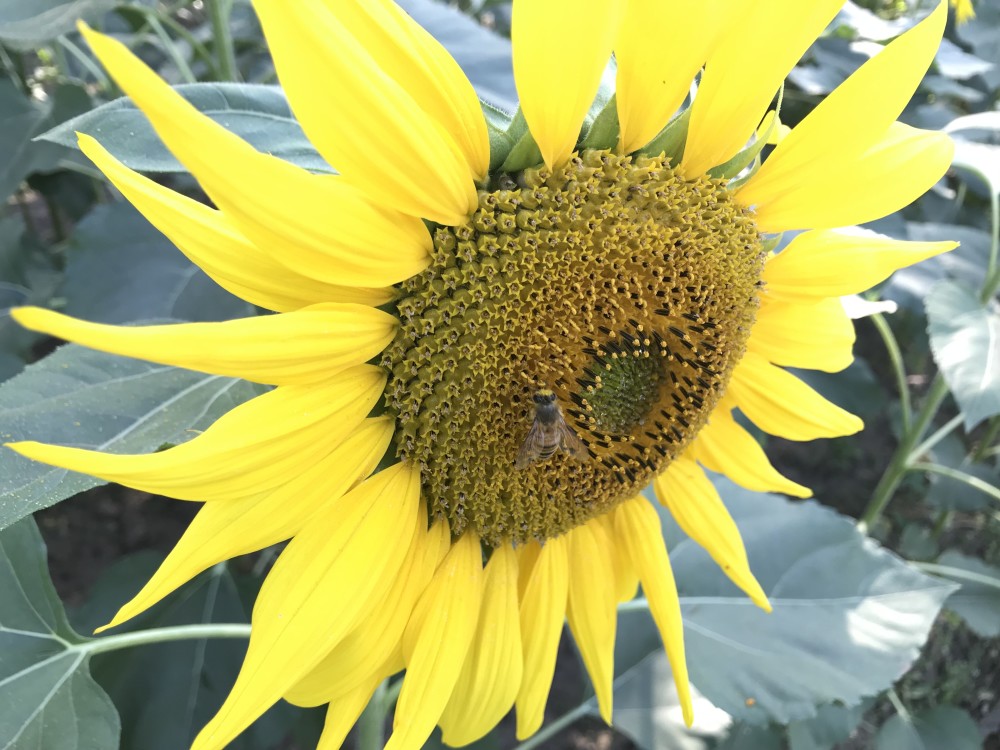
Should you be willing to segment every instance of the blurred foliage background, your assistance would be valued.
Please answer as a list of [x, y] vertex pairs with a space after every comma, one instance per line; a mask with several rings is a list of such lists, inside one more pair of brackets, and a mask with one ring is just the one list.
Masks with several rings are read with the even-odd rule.
[[[767, 750], [1000, 748], [1000, 311], [997, 298], [1000, 209], [1000, 2], [980, 0], [973, 21], [950, 25], [934, 65], [902, 118], [909, 125], [951, 131], [958, 145], [953, 171], [921, 201], [866, 228], [898, 239], [960, 239], [960, 249], [897, 274], [872, 295], [897, 309], [858, 321], [857, 361], [842, 374], [799, 373], [831, 399], [866, 419], [861, 436], [803, 444], [771, 439], [767, 448], [779, 469], [816, 491], [817, 502], [756, 495], [719, 482], [766, 589], [795, 604], [764, 620], [744, 615], [727, 583], [669, 520], [663, 520], [684, 604], [692, 680], [713, 705], [701, 704], [695, 733], [682, 731], [659, 646], [641, 599], [620, 614], [614, 730], [599, 723], [576, 653], [564, 642], [543, 735], [523, 747]], [[0, 435], [90, 444], [117, 451], [148, 451], [180, 440], [255, 393], [253, 386], [90, 353], [20, 330], [3, 311], [32, 303], [107, 324], [157, 320], [219, 320], [255, 313], [248, 305], [220, 289], [147, 223], [74, 148], [76, 129], [94, 135], [122, 160], [183, 193], [205, 199], [195, 182], [158, 142], [143, 117], [125, 102], [74, 30], [80, 16], [124, 41], [203, 111], [261, 147], [317, 172], [329, 169], [303, 136], [284, 101], [252, 6], [240, 1], [0, 0]], [[220, 703], [236, 674], [244, 646], [242, 640], [186, 640], [102, 653], [84, 638], [138, 589], [179, 535], [196, 508], [31, 465], [6, 452], [0, 458], [0, 667], [0, 744], [5, 747], [174, 749], [185, 746]], [[851, 1], [788, 77], [781, 118], [792, 126], [869, 57], [931, 9], [927, 0]], [[517, 108], [510, 67], [510, 4], [505, 0], [404, 0], [401, 4], [452, 50], [485, 100], [505, 111]], [[275, 549], [218, 566], [127, 627], [128, 632], [174, 624], [244, 623]], [[260, 719], [234, 748], [314, 748], [323, 714], [281, 704]], [[512, 727], [505, 723], [477, 749], [515, 747]], [[34, 511], [48, 557], [29, 515]]]

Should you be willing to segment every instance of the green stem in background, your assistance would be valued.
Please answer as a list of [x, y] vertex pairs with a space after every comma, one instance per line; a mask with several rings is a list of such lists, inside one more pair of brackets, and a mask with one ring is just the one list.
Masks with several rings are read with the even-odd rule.
[[191, 46], [192, 50], [207, 66], [213, 70], [217, 68], [216, 62], [210, 50], [200, 41], [182, 24], [176, 21], [172, 16], [173, 9], [158, 12], [155, 8], [149, 8], [139, 5], [134, 5], [129, 8], [141, 13], [146, 17], [147, 26], [153, 27], [151, 19], [155, 19], [161, 24], [183, 39]]
[[939, 539], [940, 536], [949, 525], [953, 515], [952, 511], [943, 510], [939, 512], [934, 525], [931, 531], [931, 536], [935, 539]]
[[197, 80], [184, 56], [166, 31], [156, 14], [151, 13], [146, 16], [147, 23], [153, 31], [160, 41], [166, 53], [177, 68], [185, 83], [195, 83]]
[[206, 0], [206, 4], [210, 14], [213, 35], [216, 66], [219, 79], [223, 81], [239, 81], [232, 38], [229, 26], [230, 15], [232, 8], [232, 0]]
[[973, 453], [973, 461], [977, 462], [982, 460], [988, 456], [994, 454], [999, 446], [993, 446], [994, 441], [1000, 433], [1000, 417], [996, 416], [989, 420], [987, 429]]
[[1000, 590], [1000, 580], [991, 576], [950, 566], [933, 563], [928, 563], [916, 561], [911, 561], [910, 564], [919, 569], [929, 573], [954, 579], [976, 583]]
[[867, 506], [859, 519], [858, 526], [864, 533], [880, 518], [915, 457], [913, 450], [929, 426], [948, 393], [948, 388], [942, 375], [938, 373], [933, 380], [920, 411], [910, 431], [903, 435], [886, 470], [882, 476]]
[[981, 301], [985, 304], [995, 295], [1000, 285], [1000, 268], [998, 268], [998, 256], [1000, 256], [1000, 194], [991, 189], [991, 242], [987, 267], [985, 276], [986, 280], [980, 296]]
[[387, 681], [383, 681], [376, 689], [358, 720], [357, 727], [358, 733], [357, 744], [358, 750], [381, 750], [384, 746], [384, 727], [387, 711], [389, 706], [387, 700]]
[[72, 55], [74, 59], [93, 76], [95, 80], [102, 89], [106, 91], [111, 90], [112, 86], [110, 81], [102, 69], [82, 50], [66, 36], [63, 35], [57, 38], [57, 43]]
[[881, 337], [888, 353], [895, 376], [900, 399], [902, 419], [902, 434], [909, 434], [912, 424], [912, 408], [905, 366], [899, 345], [895, 336], [883, 315], [879, 313], [871, 316], [872, 321]]
[[912, 453], [916, 458], [925, 455], [935, 446], [957, 428], [963, 421], [964, 417], [960, 414], [954, 417], [919, 445], [913, 449]]
[[0, 62], [8, 73], [8, 76], [21, 93], [27, 93], [27, 88], [24, 82], [18, 73], [18, 70], [14, 62], [2, 45], [0, 45]]
[[252, 628], [249, 624], [203, 624], [159, 628], [105, 636], [79, 644], [73, 648], [90, 655], [139, 646], [170, 641], [212, 638], [237, 638], [248, 639]]
[[1000, 502], [1000, 489], [979, 478], [957, 469], [929, 462], [915, 462], [910, 465], [911, 469], [923, 471], [947, 477], [962, 482]]
[[906, 723], [911, 724], [912, 722], [912, 718], [910, 713], [904, 705], [894, 689], [889, 689], [886, 694], [888, 699], [892, 704], [897, 713]]

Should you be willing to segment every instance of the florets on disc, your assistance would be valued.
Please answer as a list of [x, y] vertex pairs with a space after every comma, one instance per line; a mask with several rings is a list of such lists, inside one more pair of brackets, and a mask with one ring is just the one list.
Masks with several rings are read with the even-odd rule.
[[[436, 228], [432, 264], [425, 272], [401, 284], [398, 312], [402, 327], [382, 362], [390, 372], [386, 403], [397, 419], [397, 454], [421, 467], [425, 496], [433, 514], [447, 517], [455, 534], [470, 526], [489, 544], [550, 538], [583, 523], [637, 493], [685, 447], [705, 423], [743, 352], [758, 308], [757, 293], [764, 255], [752, 213], [733, 202], [723, 182], [705, 177], [685, 179], [662, 158], [620, 156], [604, 151], [585, 151], [555, 172], [542, 168], [503, 178], [498, 190], [480, 192], [480, 207], [464, 226]], [[535, 392], [553, 390], [568, 424], [586, 447], [587, 459], [558, 450], [549, 458], [516, 469], [515, 460], [535, 417]]]

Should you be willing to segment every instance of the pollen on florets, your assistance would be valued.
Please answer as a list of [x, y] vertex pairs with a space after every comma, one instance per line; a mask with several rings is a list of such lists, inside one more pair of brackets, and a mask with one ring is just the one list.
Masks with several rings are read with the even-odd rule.
[[[479, 208], [464, 225], [435, 229], [432, 266], [400, 285], [399, 333], [382, 360], [390, 375], [385, 399], [397, 422], [397, 455], [420, 466], [425, 498], [433, 515], [447, 517], [455, 534], [470, 526], [490, 545], [506, 538], [517, 542], [555, 537], [633, 496], [686, 447], [705, 423], [743, 352], [756, 314], [764, 254], [752, 213], [733, 201], [723, 182], [703, 176], [685, 180], [664, 158], [619, 156], [605, 151], [584, 151], [553, 173], [542, 167], [504, 179], [497, 190], [480, 192]], [[554, 391], [567, 423], [588, 449], [585, 460], [563, 451], [518, 470], [514, 462], [534, 417], [533, 395], [544, 388]]]

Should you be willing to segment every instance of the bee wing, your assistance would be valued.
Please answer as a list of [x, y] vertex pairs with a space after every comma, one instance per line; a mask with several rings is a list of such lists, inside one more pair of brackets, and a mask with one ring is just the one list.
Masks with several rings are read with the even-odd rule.
[[568, 424], [563, 420], [558, 426], [560, 437], [560, 447], [575, 458], [582, 461], [590, 458], [589, 454], [585, 445]]
[[541, 424], [536, 420], [532, 425], [522, 444], [515, 461], [515, 468], [522, 469], [526, 467], [540, 456], [545, 447], [545, 431]]

